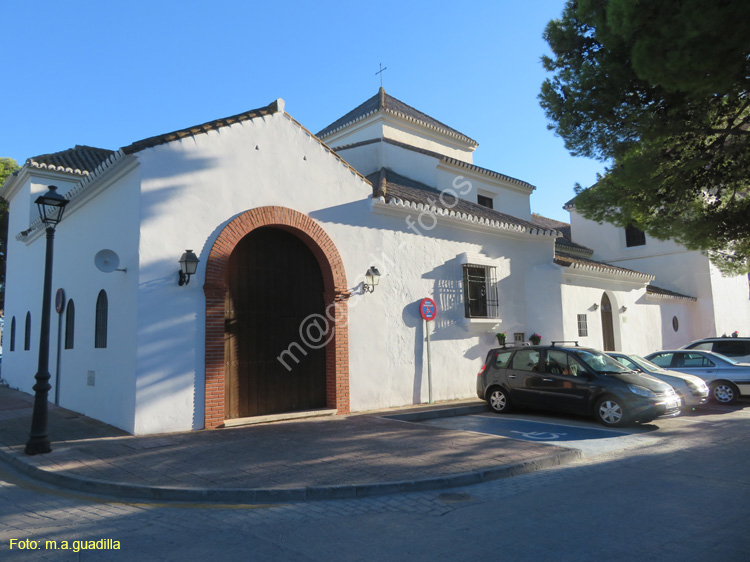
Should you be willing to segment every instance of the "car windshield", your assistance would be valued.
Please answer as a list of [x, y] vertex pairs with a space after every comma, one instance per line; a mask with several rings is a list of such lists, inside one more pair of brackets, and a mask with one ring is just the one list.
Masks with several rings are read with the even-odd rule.
[[598, 374], [613, 374], [628, 373], [632, 372], [614, 359], [603, 353], [590, 350], [579, 350], [572, 351], [572, 354], [582, 361]]

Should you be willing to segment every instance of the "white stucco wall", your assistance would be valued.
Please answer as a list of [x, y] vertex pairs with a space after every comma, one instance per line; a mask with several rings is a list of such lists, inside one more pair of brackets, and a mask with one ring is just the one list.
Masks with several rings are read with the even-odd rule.
[[594, 258], [618, 266], [654, 275], [653, 285], [696, 298], [698, 302], [690, 307], [691, 312], [681, 324], [680, 334], [668, 334], [671, 329], [671, 315], [666, 333], [668, 341], [683, 345], [695, 339], [719, 335], [737, 330], [743, 333], [750, 333], [750, 300], [748, 296], [748, 280], [746, 275], [724, 277], [710, 262], [706, 256], [696, 251], [691, 251], [671, 241], [660, 241], [647, 236], [645, 245], [626, 248], [624, 230], [607, 223], [601, 224], [585, 219], [573, 209], [571, 213], [571, 224], [574, 241], [594, 249]]
[[[132, 432], [134, 412], [135, 348], [135, 309], [137, 282], [138, 169], [118, 181], [116, 188], [101, 191], [85, 205], [77, 208], [71, 204], [57, 228], [55, 238], [50, 343], [51, 401], [55, 396], [56, 373], [60, 374], [60, 405]], [[43, 274], [45, 257], [45, 237], [43, 233], [32, 235], [30, 243], [15, 241], [15, 234], [28, 220], [26, 192], [22, 191], [19, 198], [11, 199], [11, 210], [6, 302], [6, 317], [16, 316], [16, 351], [10, 352], [6, 345], [2, 374], [11, 386], [31, 393], [38, 361]], [[54, 293], [61, 287], [68, 298], [75, 302], [75, 340], [73, 349], [62, 350], [58, 367], [58, 315], [54, 309]], [[106, 349], [94, 349], [95, 306], [101, 289], [107, 292], [109, 305], [108, 324], [108, 344]], [[94, 255], [103, 248], [115, 251], [121, 259], [120, 268], [128, 268], [128, 272], [103, 273], [94, 266]], [[27, 310], [32, 312], [32, 345], [30, 351], [23, 351], [23, 320]], [[64, 345], [65, 313], [60, 340]]]
[[477, 195], [481, 193], [486, 196], [492, 196], [494, 210], [528, 221], [531, 221], [530, 198], [531, 193], [525, 189], [514, 187], [502, 181], [472, 171], [448, 164], [441, 164], [437, 170], [437, 187], [441, 190], [449, 190], [457, 194], [463, 199], [476, 203], [478, 202]]
[[699, 338], [714, 336], [730, 335], [736, 330], [743, 336], [750, 336], [750, 280], [747, 275], [725, 276], [714, 266], [710, 264], [710, 277], [712, 292], [714, 296], [715, 333], [707, 333], [701, 329]]
[[[431, 337], [433, 400], [444, 400], [474, 396], [477, 372], [490, 348], [497, 345], [494, 333], [505, 330], [511, 339], [514, 332], [531, 333], [527, 312], [527, 270], [534, 264], [550, 261], [552, 253], [552, 238], [501, 236], [439, 224], [429, 231], [416, 232], [407, 226], [407, 214], [379, 217], [378, 224], [382, 250], [377, 261], [386, 272], [374, 294], [355, 297], [350, 301], [351, 379], [351, 403], [355, 411], [426, 402], [429, 396], [425, 328], [418, 310], [419, 300], [431, 297], [438, 306], [438, 318], [430, 323]], [[463, 255], [469, 254], [468, 262], [494, 266], [497, 281], [498, 319], [470, 323], [465, 318], [463, 286]], [[357, 258], [362, 272], [370, 264]], [[417, 220], [418, 210], [411, 214], [411, 221]]]
[[[203, 292], [207, 256], [222, 228], [238, 215], [250, 209], [271, 205], [286, 207], [314, 217], [339, 246], [350, 282], [369, 267], [367, 260], [353, 259], [352, 253], [374, 246], [368, 198], [373, 188], [283, 114], [277, 113], [142, 151], [138, 155], [143, 175], [141, 210], [142, 217], [140, 251], [142, 263], [138, 309], [138, 374], [136, 432], [145, 433], [202, 427], [205, 335], [205, 302]], [[178, 259], [185, 249], [193, 249], [201, 260], [197, 273], [186, 288], [177, 286]]]
[[430, 151], [436, 152], [469, 163], [473, 163], [473, 152], [475, 148], [464, 141], [447, 135], [439, 131], [425, 128], [419, 125], [390, 116], [384, 120], [383, 130], [384, 136], [393, 140]]
[[[433, 326], [433, 400], [473, 396], [477, 367], [495, 341], [491, 325], [468, 329], [463, 324], [462, 268], [458, 255], [469, 250], [484, 254], [497, 264], [501, 327], [510, 331], [527, 331], [525, 272], [528, 264], [546, 262], [552, 258], [552, 237], [517, 236], [499, 237], [495, 234], [441, 225], [418, 233], [409, 228], [404, 215], [394, 216], [371, 212], [370, 186], [280, 113], [138, 152], [142, 183], [140, 248], [141, 266], [138, 306], [138, 366], [136, 434], [201, 427], [203, 413], [204, 285], [206, 257], [223, 226], [245, 210], [270, 205], [287, 207], [314, 218], [334, 241], [342, 257], [353, 296], [349, 301], [350, 401], [353, 411], [427, 401], [427, 378], [423, 328], [416, 304], [424, 296], [436, 299], [441, 314]], [[177, 259], [187, 247], [198, 253], [202, 264], [188, 287], [176, 286]], [[362, 295], [360, 282], [370, 265], [377, 265], [384, 275], [375, 293]]]

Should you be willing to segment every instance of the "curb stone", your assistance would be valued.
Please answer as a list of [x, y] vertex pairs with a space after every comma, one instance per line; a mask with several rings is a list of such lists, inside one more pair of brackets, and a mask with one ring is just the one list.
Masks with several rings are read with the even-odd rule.
[[467, 486], [528, 473], [575, 461], [582, 457], [581, 451], [573, 449], [560, 449], [554, 453], [529, 461], [524, 461], [476, 471], [425, 479], [364, 484], [320, 486], [289, 488], [218, 488], [214, 489], [149, 486], [104, 481], [77, 476], [56, 474], [26, 463], [9, 453], [0, 450], [0, 459], [26, 476], [67, 489], [127, 499], [181, 501], [197, 501], [227, 503], [283, 503], [341, 499], [353, 499], [373, 496], [426, 491]]

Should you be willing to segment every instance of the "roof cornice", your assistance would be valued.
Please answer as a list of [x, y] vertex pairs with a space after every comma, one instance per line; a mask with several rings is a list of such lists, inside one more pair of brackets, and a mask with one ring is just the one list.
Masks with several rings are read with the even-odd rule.
[[434, 217], [437, 222], [469, 230], [488, 232], [500, 235], [516, 237], [535, 237], [553, 239], [559, 236], [559, 232], [542, 228], [532, 228], [525, 226], [497, 220], [493, 220], [451, 210], [423, 204], [392, 196], [387, 202], [384, 196], [378, 196], [372, 198], [372, 208], [374, 212], [400, 216], [405, 216], [416, 213], [427, 213]]
[[537, 188], [529, 183], [500, 173], [495, 171], [462, 161], [452, 157], [433, 151], [419, 147], [416, 147], [403, 142], [387, 138], [376, 138], [343, 145], [337, 146], [332, 150], [339, 151], [357, 148], [371, 144], [381, 142], [428, 156], [438, 160], [438, 167], [442, 166], [447, 169], [450, 168], [461, 168], [463, 173], [471, 173], [503, 182], [503, 187], [511, 186], [516, 188], [525, 193], [530, 193]]
[[[101, 164], [92, 172], [88, 174], [76, 185], [63, 196], [70, 202], [65, 209], [65, 216], [68, 217], [84, 205], [91, 199], [115, 183], [138, 165], [138, 159], [134, 156], [124, 154], [121, 150], [114, 153]], [[26, 235], [20, 233], [15, 236], [16, 240], [29, 244], [41, 236], [44, 230], [41, 218], [36, 218], [30, 225], [29, 229], [25, 231]]]
[[685, 295], [649, 284], [646, 288], [646, 297], [652, 299], [685, 301], [692, 302], [697, 302], [698, 298], [686, 295]]
[[[416, 124], [425, 129], [439, 132], [442, 136], [446, 136], [460, 141], [474, 149], [479, 145], [476, 141], [443, 124], [426, 114], [387, 94], [382, 86], [376, 95], [369, 99], [349, 113], [356, 113], [351, 118], [343, 122], [334, 128], [327, 130], [328, 126], [317, 134], [322, 139], [333, 136], [342, 130], [378, 114], [396, 117], [406, 122]], [[413, 115], [409, 115], [388, 105], [402, 106], [408, 110], [412, 110], [416, 113], [421, 114], [435, 123], [430, 123]], [[376, 98], [377, 102], [374, 108], [357, 115], [357, 110], [361, 107], [372, 103]]]
[[120, 149], [126, 154], [132, 154], [139, 151], [185, 138], [202, 134], [248, 120], [270, 115], [277, 113], [284, 113], [284, 99], [278, 98], [267, 106], [245, 112], [232, 116], [213, 120], [202, 124], [147, 138], [133, 143]]
[[466, 172], [498, 180], [508, 187], [514, 188], [526, 194], [533, 192], [537, 187], [524, 181], [502, 174], [498, 172], [469, 163], [447, 156], [443, 156], [439, 165], [448, 168], [460, 169]]
[[288, 113], [284, 112], [285, 117], [289, 119], [292, 123], [298, 127], [327, 152], [337, 159], [342, 164], [347, 168], [356, 176], [365, 181], [368, 185], [372, 185], [366, 177], [357, 170], [318, 137], [301, 124]]
[[632, 281], [641, 284], [647, 283], [654, 280], [655, 276], [648, 274], [586, 259], [579, 258], [558, 253], [555, 254], [554, 263], [562, 267], [566, 268], [579, 275]]
[[0, 196], [7, 200], [13, 198], [20, 187], [32, 176], [47, 179], [52, 182], [56, 180], [63, 179], [66, 181], [74, 181], [83, 177], [78, 174], [73, 174], [69, 172], [52, 169], [45, 167], [32, 167], [25, 164], [23, 167], [12, 174], [8, 177], [0, 190]]

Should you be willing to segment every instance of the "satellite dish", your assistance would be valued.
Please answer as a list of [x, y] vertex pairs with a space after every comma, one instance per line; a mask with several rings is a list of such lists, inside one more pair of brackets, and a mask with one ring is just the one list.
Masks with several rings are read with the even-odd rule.
[[119, 257], [116, 252], [108, 249], [100, 250], [95, 256], [94, 261], [96, 267], [101, 271], [107, 273], [114, 271], [128, 271], [125, 269], [118, 269], [119, 264], [120, 262]]

